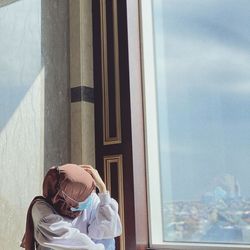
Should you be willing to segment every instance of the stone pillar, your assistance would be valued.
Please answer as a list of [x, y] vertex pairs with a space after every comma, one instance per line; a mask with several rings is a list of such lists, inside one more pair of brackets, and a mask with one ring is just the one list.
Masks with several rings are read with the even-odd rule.
[[69, 73], [69, 4], [67, 0], [43, 0], [41, 3], [41, 23], [42, 57], [44, 68], [45, 85], [44, 114], [44, 163], [45, 171], [53, 165], [59, 165], [70, 161], [70, 108]]
[[92, 0], [69, 0], [70, 10], [70, 75], [71, 97], [71, 162], [78, 164], [90, 164], [95, 167], [95, 153], [94, 120], [94, 106], [93, 71], [93, 56], [92, 33]]

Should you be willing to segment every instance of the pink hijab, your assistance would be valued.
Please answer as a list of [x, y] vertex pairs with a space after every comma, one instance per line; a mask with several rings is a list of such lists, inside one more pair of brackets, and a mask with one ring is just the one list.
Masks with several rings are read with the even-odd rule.
[[73, 212], [69, 209], [72, 207], [77, 206], [78, 202], [84, 201], [92, 192], [95, 188], [95, 184], [94, 180], [90, 174], [78, 165], [74, 164], [68, 164], [57, 167], [50, 168], [45, 177], [43, 183], [43, 196], [38, 196], [34, 198], [30, 205], [27, 213], [26, 226], [26, 231], [22, 240], [21, 247], [25, 248], [25, 250], [34, 250], [34, 242], [35, 244], [34, 235], [34, 229], [33, 222], [31, 214], [32, 207], [37, 199], [43, 199], [54, 207], [57, 212], [61, 215], [69, 217], [74, 218], [78, 216], [80, 212]]

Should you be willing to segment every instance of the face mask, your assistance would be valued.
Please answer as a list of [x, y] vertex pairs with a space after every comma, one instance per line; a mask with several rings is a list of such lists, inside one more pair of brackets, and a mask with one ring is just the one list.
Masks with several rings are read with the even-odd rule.
[[76, 207], [71, 207], [70, 210], [74, 212], [78, 211], [82, 211], [90, 207], [92, 203], [92, 199], [93, 200], [92, 196], [89, 196], [86, 201], [82, 202], [80, 202], [78, 203], [78, 207], [74, 208]]

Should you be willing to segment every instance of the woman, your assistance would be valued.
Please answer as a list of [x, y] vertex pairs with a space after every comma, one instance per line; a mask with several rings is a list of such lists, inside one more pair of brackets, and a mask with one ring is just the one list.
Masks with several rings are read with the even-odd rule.
[[[114, 237], [121, 235], [121, 224], [118, 212], [118, 205], [116, 201], [110, 197], [105, 185], [98, 173], [95, 169], [88, 165], [82, 165], [68, 164], [57, 167], [52, 167], [45, 176], [43, 184], [43, 196], [38, 196], [32, 201], [27, 214], [26, 231], [22, 241], [21, 246], [27, 250], [48, 250], [52, 249], [61, 250], [68, 249], [91, 250], [114, 250]], [[95, 187], [99, 189], [99, 194], [94, 193]]]

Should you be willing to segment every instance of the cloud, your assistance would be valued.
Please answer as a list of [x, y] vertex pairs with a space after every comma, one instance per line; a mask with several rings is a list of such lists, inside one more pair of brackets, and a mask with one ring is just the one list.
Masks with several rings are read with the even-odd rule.
[[228, 92], [232, 92], [236, 94], [238, 93], [239, 94], [246, 94], [246, 95], [250, 94], [250, 78], [248, 82], [237, 83], [234, 85], [232, 85], [228, 88], [227, 89]]
[[157, 77], [159, 91], [167, 92], [173, 90], [200, 88], [211, 92], [216, 91], [239, 94], [248, 94], [250, 81], [250, 35], [248, 22], [249, 16], [250, 2], [245, 0], [240, 0], [240, 4], [233, 1], [212, 1], [207, 2], [194, 0], [181, 0], [177, 1], [170, 0], [168, 1], [154, 1], [155, 20], [155, 49]]
[[[165, 89], [167, 84], [169, 88], [183, 88], [184, 86], [195, 87], [200, 86], [200, 87], [209, 89], [213, 88], [220, 89], [220, 91], [228, 91], [248, 89], [248, 79], [250, 79], [250, 56], [249, 52], [236, 47], [226, 46], [223, 44], [213, 40], [202, 41], [202, 40], [195, 38], [186, 38], [184, 42], [180, 36], [167, 35], [165, 45], [165, 52], [156, 54], [158, 87]], [[240, 93], [240, 91], [236, 91], [236, 93]], [[239, 84], [239, 87], [235, 86]]]

